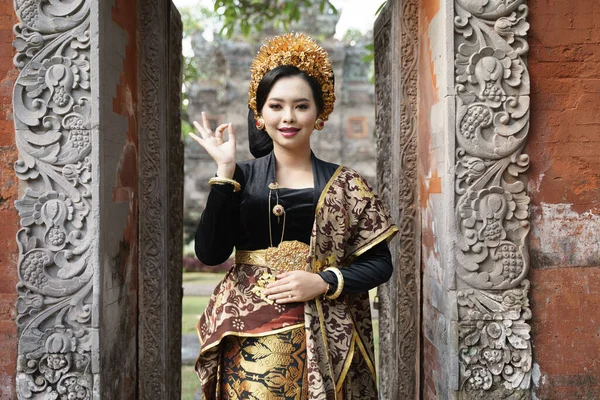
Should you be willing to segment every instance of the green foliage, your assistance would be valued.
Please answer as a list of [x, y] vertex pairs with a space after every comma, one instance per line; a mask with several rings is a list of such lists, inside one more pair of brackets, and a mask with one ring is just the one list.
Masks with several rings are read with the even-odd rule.
[[365, 62], [373, 62], [374, 60], [374, 44], [372, 43], [365, 45], [365, 49], [369, 51], [370, 52], [361, 59]]
[[214, 9], [219, 15], [223, 25], [220, 34], [231, 37], [237, 29], [245, 36], [249, 36], [253, 32], [261, 32], [265, 23], [272, 22], [275, 27], [279, 27], [287, 30], [291, 22], [299, 21], [302, 14], [302, 10], [315, 4], [318, 4], [321, 13], [329, 12], [336, 13], [338, 12], [330, 0], [215, 0]]
[[[198, 33], [218, 24], [218, 17], [214, 11], [209, 8], [198, 6], [192, 7], [184, 7], [179, 10], [181, 16], [183, 28], [183, 40], [189, 42], [194, 34]], [[187, 106], [189, 102], [188, 89], [192, 83], [196, 82], [202, 78], [197, 59], [193, 53], [191, 54], [183, 54], [182, 77], [182, 127], [181, 125], [182, 136], [186, 136], [190, 132], [194, 130], [189, 119], [187, 111]]]
[[[194, 127], [192, 125], [187, 119], [183, 118], [182, 117], [181, 125], [182, 137], [187, 137], [188, 133], [194, 131]], [[187, 105], [183, 104], [182, 105], [182, 111], [184, 112], [186, 117], [187, 117]]]
[[[372, 84], [375, 80], [374, 57], [374, 44], [372, 43], [365, 46], [369, 53], [363, 57], [362, 60], [370, 64], [369, 74], [369, 78]], [[383, 1], [376, 11], [374, 15], [378, 16], [387, 4], [387, 0]]]
[[375, 15], [378, 15], [386, 5], [387, 4], [387, 0], [383, 2], [382, 3], [378, 8], [375, 13]]
[[344, 34], [342, 41], [347, 44], [352, 42], [352, 41], [356, 42], [360, 41], [363, 37], [364, 36], [360, 30], [356, 29], [348, 29]]

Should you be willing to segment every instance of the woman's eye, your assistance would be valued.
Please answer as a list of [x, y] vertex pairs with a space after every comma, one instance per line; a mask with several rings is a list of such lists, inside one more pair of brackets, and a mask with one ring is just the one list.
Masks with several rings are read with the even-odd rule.
[[298, 108], [303, 109], [301, 110], [305, 110], [309, 108], [308, 104], [302, 104], [298, 105]]
[[270, 108], [274, 110], [277, 110], [281, 108], [282, 107], [278, 104], [273, 104], [269, 105]]

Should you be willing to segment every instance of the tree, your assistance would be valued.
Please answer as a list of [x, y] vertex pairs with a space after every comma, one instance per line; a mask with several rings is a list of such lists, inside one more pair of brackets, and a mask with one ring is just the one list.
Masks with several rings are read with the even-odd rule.
[[[321, 12], [337, 13], [337, 9], [331, 4], [330, 0], [215, 0], [214, 11], [208, 8], [195, 6], [180, 9], [183, 26], [183, 39], [191, 49], [192, 36], [208, 29], [218, 30], [218, 35], [228, 37], [235, 36], [239, 39], [254, 40], [252, 36], [260, 34], [267, 23], [285, 29], [293, 22], [300, 20], [303, 11], [318, 4]], [[187, 54], [184, 48], [183, 61], [182, 94], [182, 133], [185, 137], [193, 128], [187, 112], [187, 107], [189, 103], [189, 90], [194, 83], [205, 77], [203, 71], [207, 68], [200, 68], [197, 57], [192, 50]]]
[[[276, 28], [287, 30], [291, 23], [299, 21], [304, 10], [318, 5], [320, 13], [339, 13], [330, 0], [215, 0], [214, 10], [203, 7], [183, 8], [181, 11], [184, 41], [190, 41], [192, 35], [209, 28], [216, 28], [221, 36], [231, 37], [235, 35], [239, 38], [246, 37], [249, 41], [251, 36], [260, 34], [267, 24], [271, 24]], [[187, 105], [189, 101], [187, 91], [194, 82], [203, 77], [201, 70], [197, 64], [198, 58], [191, 54], [184, 54], [183, 66], [182, 129], [184, 135], [193, 130], [187, 114]], [[368, 53], [362, 60], [370, 63], [373, 72], [374, 48], [373, 43], [365, 45]], [[344, 39], [347, 44], [353, 41], [358, 42], [361, 35], [359, 31], [348, 31]], [[383, 9], [388, 1], [383, 1], [376, 13], [377, 14]]]
[[329, 12], [337, 13], [337, 10], [330, 0], [215, 0], [214, 10], [220, 15], [223, 25], [220, 33], [227, 36], [231, 36], [236, 31], [237, 26], [242, 34], [246, 36], [253, 31], [260, 32], [266, 22], [272, 22], [275, 27], [283, 27], [285, 30], [290, 23], [300, 20], [302, 9], [318, 4], [322, 13]]
[[[193, 35], [206, 29], [219, 24], [219, 17], [214, 11], [208, 8], [195, 6], [196, 7], [186, 7], [179, 10], [181, 15], [183, 28], [183, 40], [189, 47]], [[188, 54], [184, 48], [182, 74], [182, 133], [184, 136], [194, 129], [188, 116], [187, 107], [189, 103], [189, 89], [192, 84], [202, 77], [202, 70], [197, 64], [197, 58], [191, 49]]]

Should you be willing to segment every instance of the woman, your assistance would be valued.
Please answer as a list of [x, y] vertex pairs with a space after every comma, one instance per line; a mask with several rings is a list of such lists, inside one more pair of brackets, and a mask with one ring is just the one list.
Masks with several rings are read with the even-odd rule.
[[[249, 99], [250, 148], [257, 159], [236, 164], [234, 131], [231, 124], [222, 124], [212, 133], [203, 113], [203, 124], [194, 123], [202, 138], [193, 135], [218, 164], [216, 176], [209, 181], [212, 188], [196, 234], [196, 253], [200, 260], [211, 266], [227, 260], [235, 246], [235, 264], [216, 289], [199, 323], [198, 331], [202, 347], [196, 366], [205, 399], [377, 399], [368, 290], [388, 280], [392, 272], [391, 258], [386, 241], [398, 231], [368, 185], [355, 171], [316, 159], [310, 148], [310, 137], [314, 130], [321, 130], [333, 108], [335, 99], [332, 68], [326, 52], [311, 39], [301, 34], [288, 34], [274, 38], [263, 45], [253, 63]], [[229, 141], [222, 141], [225, 128], [229, 133]]]

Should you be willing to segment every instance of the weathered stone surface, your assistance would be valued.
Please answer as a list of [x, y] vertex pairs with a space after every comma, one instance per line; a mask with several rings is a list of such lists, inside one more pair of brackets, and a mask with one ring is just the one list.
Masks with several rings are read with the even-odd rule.
[[[167, 64], [145, 48], [144, 56], [154, 63], [138, 63], [136, 14], [147, 4], [118, 0], [101, 2], [78, 0], [70, 2], [54, 2], [39, 8], [37, 3], [15, 2], [16, 13], [21, 22], [15, 27], [15, 66], [20, 70], [13, 92], [14, 120], [19, 158], [14, 167], [17, 177], [23, 181], [23, 197], [15, 203], [21, 219], [16, 241], [19, 246], [17, 320], [19, 337], [16, 386], [18, 398], [133, 398], [139, 391], [148, 394], [145, 398], [178, 398], [180, 358], [181, 240], [183, 146], [179, 138], [181, 27], [179, 14], [169, 1], [161, 1], [154, 20], [145, 19], [146, 34], [162, 23], [168, 33], [150, 44], [164, 47], [164, 58], [174, 55]], [[141, 88], [146, 100], [143, 117], [161, 115], [160, 125], [150, 125], [144, 117], [137, 127], [138, 65], [147, 66]], [[144, 83], [156, 83], [149, 67], [160, 65], [162, 97], [150, 96]], [[157, 230], [141, 231], [143, 245], [138, 249], [138, 204], [145, 206], [144, 211], [159, 218], [145, 220], [142, 229], [151, 225]], [[139, 166], [147, 172], [138, 190], [138, 127], [144, 139]], [[138, 251], [151, 260], [138, 270]], [[139, 300], [142, 309], [138, 309], [138, 272], [144, 284]], [[140, 376], [149, 378], [136, 388], [136, 381]], [[6, 311], [0, 302], [0, 316]], [[139, 203], [138, 192], [145, 189]], [[148, 159], [153, 152], [160, 156]]]
[[138, 348], [138, 399], [166, 399], [179, 398], [180, 391], [181, 343], [181, 282], [183, 151], [180, 122], [181, 82], [181, 20], [175, 7], [167, 0], [143, 0], [138, 5], [140, 37], [141, 77], [140, 85], [141, 113], [139, 121], [140, 165], [140, 243]]
[[24, 195], [16, 203], [22, 226], [17, 235], [19, 250], [17, 320], [19, 335], [17, 374], [17, 393], [20, 398], [44, 398], [54, 395], [73, 393], [90, 399], [93, 391], [92, 362], [92, 348], [95, 341], [91, 316], [95, 312], [92, 296], [94, 269], [97, 264], [92, 243], [96, 233], [94, 227], [96, 223], [93, 193], [97, 182], [93, 177], [93, 140], [97, 133], [92, 114], [92, 107], [97, 106], [92, 95], [90, 80], [90, 1], [80, 0], [69, 3], [57, 3], [45, 8], [31, 2], [17, 2], [14, 7], [21, 23], [15, 26], [15, 65], [20, 71], [14, 89], [13, 101], [16, 138], [20, 158], [15, 164], [15, 173], [25, 184]]
[[[418, 350], [419, 314], [418, 290], [419, 286], [419, 230], [417, 218], [416, 145], [417, 106], [416, 39], [418, 32], [417, 1], [389, 1], [376, 21], [375, 32], [376, 97], [378, 105], [376, 119], [378, 158], [377, 166], [379, 195], [390, 209], [392, 217], [400, 227], [400, 233], [390, 244], [395, 270], [391, 280], [379, 288], [380, 306], [380, 389], [382, 398], [397, 399], [410, 399], [418, 395], [419, 354]], [[401, 68], [395, 68], [398, 62]]]
[[[95, 39], [99, 45], [98, 51], [93, 53], [97, 57], [94, 77], [98, 77], [95, 88], [102, 106], [99, 113], [100, 129], [98, 140], [99, 156], [96, 169], [99, 173], [99, 217], [97, 241], [99, 250], [98, 293], [98, 315], [93, 321], [94, 328], [98, 330], [98, 342], [95, 346], [98, 353], [98, 360], [95, 372], [99, 378], [98, 390], [102, 398], [134, 398], [136, 393], [135, 381], [137, 372], [137, 361], [134, 356], [137, 352], [138, 285], [138, 206], [139, 202], [138, 177], [138, 136], [136, 120], [139, 96], [135, 92], [138, 82], [136, 1], [124, 0], [109, 0], [95, 3], [94, 7], [98, 7], [98, 24], [100, 29]], [[119, 368], [106, 368], [111, 365], [119, 365]]]
[[457, 226], [456, 257], [460, 377], [459, 398], [525, 398], [529, 395], [532, 363], [529, 320], [531, 316], [527, 295], [530, 284], [525, 278], [529, 269], [529, 257], [526, 240], [529, 229], [528, 212], [529, 200], [523, 174], [529, 166], [529, 157], [522, 152], [529, 128], [530, 82], [525, 60], [528, 48], [526, 36], [529, 25], [526, 20], [528, 9], [525, 1], [491, 1], [484, 4], [456, 0], [454, 4], [456, 105], [455, 133], [456, 143], [455, 186], [456, 222]]

